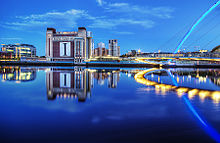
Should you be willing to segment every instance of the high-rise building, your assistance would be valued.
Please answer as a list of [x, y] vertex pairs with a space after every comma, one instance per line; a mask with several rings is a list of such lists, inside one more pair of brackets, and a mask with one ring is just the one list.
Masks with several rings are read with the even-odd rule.
[[56, 29], [52, 28], [47, 28], [46, 37], [46, 59], [49, 61], [67, 61], [82, 62], [90, 58], [92, 54], [93, 42], [92, 36], [92, 32], [88, 31], [87, 31], [85, 27], [79, 27], [77, 32], [73, 31], [74, 32], [57, 32]]
[[3, 52], [11, 53], [14, 58], [29, 57], [36, 57], [36, 47], [32, 45], [26, 44], [9, 44], [7, 45], [3, 45], [2, 49], [2, 53]]
[[120, 46], [117, 46], [117, 55], [120, 56]]
[[109, 41], [109, 55], [115, 57], [119, 57], [120, 55], [120, 47], [118, 45], [118, 40], [114, 39], [110, 40]]
[[91, 53], [91, 57], [94, 57], [94, 51], [95, 47], [94, 43], [94, 39], [92, 39], [92, 44]]

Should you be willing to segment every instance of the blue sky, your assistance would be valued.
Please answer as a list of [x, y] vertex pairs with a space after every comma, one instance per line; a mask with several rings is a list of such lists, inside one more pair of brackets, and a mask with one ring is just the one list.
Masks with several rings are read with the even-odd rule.
[[[0, 17], [0, 44], [21, 43], [34, 44], [37, 48], [37, 55], [45, 55], [46, 27], [53, 27], [60, 31], [76, 31], [78, 26], [85, 26], [88, 30], [93, 32], [95, 42], [95, 46], [99, 42], [107, 43], [109, 39], [118, 39], [121, 47], [121, 53], [125, 53], [132, 49], [140, 49], [145, 52], [155, 52], [159, 50], [173, 52], [177, 44], [193, 23], [210, 7], [218, 0], [134, 0], [40, 0], [36, 1], [24, 0], [10, 0], [1, 2]], [[220, 15], [220, 8], [218, 8], [210, 14], [197, 28], [183, 46], [182, 49], [189, 51], [201, 49], [211, 49], [220, 44], [220, 36], [218, 31], [220, 31]]]

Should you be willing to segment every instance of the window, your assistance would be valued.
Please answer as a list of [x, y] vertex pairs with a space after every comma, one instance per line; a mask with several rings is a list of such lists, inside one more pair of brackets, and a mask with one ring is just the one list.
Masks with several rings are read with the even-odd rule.
[[80, 57], [81, 55], [81, 41], [76, 41], [76, 57]]
[[71, 54], [70, 50], [71, 51], [70, 47], [71, 43], [69, 42], [60, 42], [60, 56], [71, 56], [70, 52]]
[[63, 43], [64, 45], [64, 56], [68, 55], [66, 53], [66, 47], [67, 43]]

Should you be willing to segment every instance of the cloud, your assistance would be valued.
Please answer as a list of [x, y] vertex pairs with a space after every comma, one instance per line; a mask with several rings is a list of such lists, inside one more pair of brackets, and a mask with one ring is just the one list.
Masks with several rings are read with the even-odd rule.
[[8, 38], [5, 37], [1, 38], [0, 36], [0, 40], [21, 40], [23, 38], [15, 37], [6, 37]]
[[104, 9], [105, 8], [107, 12], [124, 13], [124, 14], [133, 16], [136, 15], [142, 16], [144, 17], [151, 16], [159, 18], [166, 19], [172, 18], [172, 14], [174, 11], [174, 9], [170, 7], [152, 7], [144, 6], [134, 5], [127, 3], [110, 3], [106, 5], [105, 5]]
[[102, 6], [107, 3], [103, 0], [96, 0], [96, 2], [97, 2], [99, 6]]
[[[114, 19], [110, 18], [103, 18], [105, 19], [100, 18], [95, 20], [89, 27], [96, 28], [114, 29], [119, 26], [126, 25], [131, 25], [140, 26], [146, 29], [154, 27], [156, 24], [157, 19], [168, 19], [172, 18], [172, 14], [174, 11], [174, 9], [170, 7], [162, 6], [155, 7], [143, 6], [136, 5], [128, 3], [118, 3], [120, 2], [113, 3], [107, 2], [103, 0], [96, 0], [99, 6], [100, 6], [105, 10], [103, 11], [109, 15], [114, 15], [115, 17]], [[117, 34], [132, 34], [130, 33], [120, 33], [120, 32]]]
[[36, 29], [44, 27], [62, 27], [63, 29], [68, 28], [74, 26], [72, 25], [77, 26], [79, 20], [83, 19], [84, 20], [93, 20], [96, 18], [91, 16], [84, 10], [80, 10], [73, 9], [63, 12], [56, 12], [56, 11], [44, 13], [45, 14], [34, 14], [27, 16], [18, 16], [14, 19], [16, 19], [16, 22], [7, 22], [1, 25], [3, 26], [1, 27], [8, 28], [19, 30], [29, 29], [31, 30], [32, 28]]
[[145, 28], [152, 28], [154, 25], [154, 21], [146, 19], [142, 19], [124, 18], [117, 18], [111, 19], [107, 17], [103, 16], [98, 17], [89, 15], [87, 11], [81, 10], [72, 9], [64, 12], [49, 12], [42, 14], [34, 14], [27, 16], [19, 16], [15, 17], [16, 21], [12, 22], [7, 22], [3, 24], [1, 24], [2, 27], [17, 30], [36, 30], [48, 27], [58, 27], [62, 29], [68, 29], [73, 26], [73, 25], [77, 27], [80, 20], [85, 22], [86, 21], [91, 24], [87, 26], [93, 28], [114, 29], [118, 27], [118, 26], [127, 25], [134, 25], [141, 26]]
[[[128, 3], [110, 3], [103, 0], [96, 0], [99, 6], [103, 8], [104, 12], [104, 16], [100, 14], [99, 16], [93, 16], [86, 11], [87, 10], [72, 9], [62, 12], [56, 11], [52, 11], [41, 14], [34, 14], [26, 16], [16, 16], [13, 21], [9, 21], [2, 23], [1, 21], [0, 26], [4, 28], [8, 28], [16, 30], [37, 31], [43, 32], [43, 29], [46, 29], [46, 27], [52, 27], [59, 28], [59, 30], [64, 30], [68, 29], [73, 26], [77, 27], [80, 26], [79, 23], [85, 23], [87, 27], [93, 28], [112, 29], [116, 29], [120, 26], [139, 26], [148, 29], [154, 27], [157, 23], [155, 18], [162, 19], [168, 19], [172, 17], [173, 9], [169, 7], [151, 7], [135, 5]], [[118, 34], [132, 34], [127, 32], [118, 32]]]
[[88, 27], [97, 28], [113, 29], [115, 28], [115, 27], [123, 25], [139, 25], [145, 28], [152, 28], [154, 25], [154, 21], [148, 20], [143, 20], [127, 19], [122, 18], [118, 19], [99, 19], [95, 20], [93, 24]]
[[113, 31], [112, 33], [120, 35], [133, 35], [134, 33], [133, 32], [123, 31]]

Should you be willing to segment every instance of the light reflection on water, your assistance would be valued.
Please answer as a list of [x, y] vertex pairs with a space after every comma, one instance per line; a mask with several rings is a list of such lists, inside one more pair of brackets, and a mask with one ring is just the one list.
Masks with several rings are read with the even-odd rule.
[[[139, 73], [135, 75], [135, 80], [139, 83], [144, 84], [148, 86], [154, 86], [156, 90], [161, 91], [162, 96], [163, 95], [167, 93], [165, 92], [172, 90], [172, 91], [176, 91], [177, 93], [180, 97], [185, 93], [187, 93], [190, 99], [194, 99], [194, 96], [199, 95], [200, 99], [203, 100], [206, 98], [211, 98], [214, 102], [218, 104], [220, 101], [219, 80], [218, 81], [219, 75], [218, 77], [219, 72], [215, 70], [211, 71], [212, 70], [206, 71], [201, 69], [199, 70], [197, 69], [195, 73], [193, 70], [186, 69], [182, 69], [181, 71], [176, 70], [156, 69], [152, 69], [146, 70]], [[203, 77], [205, 74], [205, 78]], [[185, 81], [183, 80], [186, 79]]]
[[[135, 78], [136, 81], [142, 84], [144, 84], [148, 86], [155, 86], [155, 88], [160, 90], [164, 92], [161, 93], [166, 93], [167, 90], [177, 91], [177, 94], [184, 99], [184, 101], [194, 117], [196, 118], [198, 122], [207, 134], [211, 137], [217, 142], [220, 142], [220, 134], [204, 119], [202, 117], [196, 110], [190, 102], [189, 99], [192, 99], [194, 95], [199, 95], [201, 99], [203, 99], [207, 97], [211, 97], [211, 99], [213, 99], [216, 104], [218, 104], [220, 99], [220, 92], [218, 91], [213, 91], [196, 89], [196, 88], [194, 85], [193, 88], [185, 87], [180, 87], [184, 85], [180, 85], [179, 82], [180, 82], [179, 79], [178, 74], [177, 72], [177, 76], [176, 80], [174, 74], [171, 73], [170, 70], [162, 69], [148, 69], [150, 70], [143, 71], [136, 74], [134, 78]], [[160, 79], [156, 82], [149, 80], [145, 79], [145, 77], [144, 76], [149, 74], [152, 72], [156, 72], [159, 71], [165, 71], [170, 77], [172, 79], [173, 85], [169, 83], [164, 83], [166, 84], [161, 83], [160, 78], [163, 73], [158, 73], [161, 75], [157, 78]], [[198, 69], [196, 73], [197, 73], [196, 77], [199, 78], [199, 84], [200, 82], [200, 78]], [[184, 80], [184, 73], [186, 72], [181, 72]], [[187, 75], [189, 76], [190, 74], [190, 80], [192, 75], [191, 73]], [[208, 76], [208, 72], [206, 75], [206, 79]], [[153, 78], [154, 77], [152, 73], [151, 78]], [[188, 94], [189, 100], [187, 97]]]
[[[0, 112], [3, 117], [0, 124], [2, 134], [0, 137], [9, 142], [14, 140], [31, 142], [37, 139], [42, 142], [50, 141], [52, 142], [60, 139], [65, 142], [75, 141], [78, 142], [138, 142], [142, 141], [147, 142], [179, 141], [180, 138], [186, 138], [182, 141], [210, 141], [212, 139], [202, 131], [195, 121], [188, 108], [187, 108], [178, 94], [172, 91], [161, 90], [152, 86], [148, 86], [137, 83], [134, 78], [135, 74], [149, 69], [130, 69], [108, 68], [61, 67], [46, 68], [42, 67], [38, 68], [34, 67], [5, 67], [0, 69], [0, 89], [2, 94], [0, 97], [0, 106], [3, 110]], [[220, 87], [219, 85], [220, 70], [216, 69], [168, 69], [180, 86], [191, 88], [196, 88], [203, 90], [219, 91]], [[199, 111], [216, 130], [220, 132], [220, 108], [219, 104], [210, 98], [202, 99], [195, 96], [189, 100], [199, 109]], [[166, 72], [162, 71], [156, 71], [145, 76], [146, 79], [160, 83], [167, 84], [173, 84], [172, 80]], [[39, 133], [38, 137], [31, 136], [27, 139], [21, 138], [29, 133]], [[93, 132], [99, 133], [100, 137], [93, 136]], [[67, 134], [60, 137], [57, 133]], [[42, 130], [47, 129], [47, 133]], [[56, 125], [57, 129], [53, 129]], [[107, 131], [112, 130], [116, 132]]]

